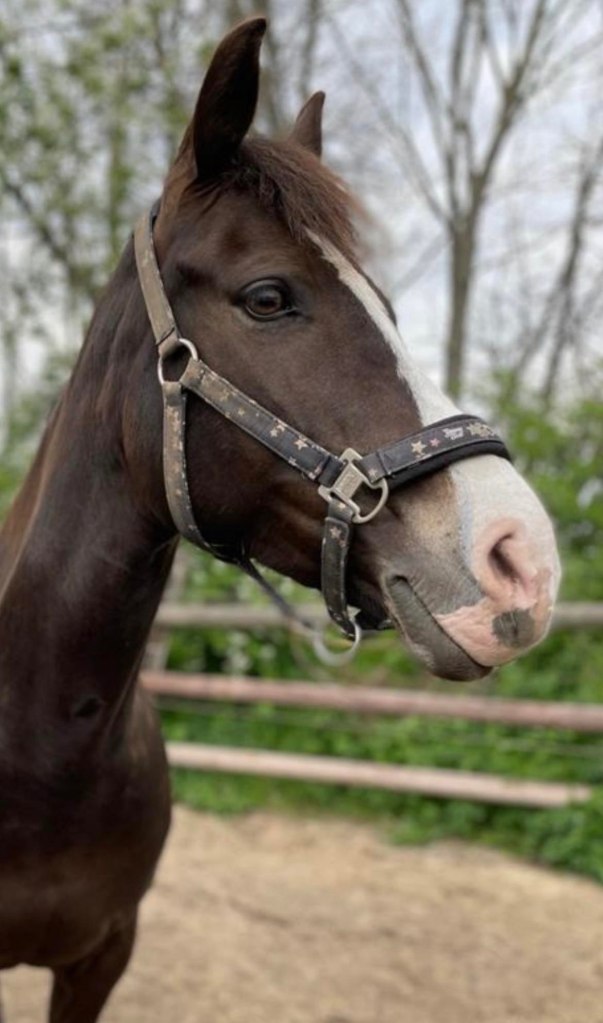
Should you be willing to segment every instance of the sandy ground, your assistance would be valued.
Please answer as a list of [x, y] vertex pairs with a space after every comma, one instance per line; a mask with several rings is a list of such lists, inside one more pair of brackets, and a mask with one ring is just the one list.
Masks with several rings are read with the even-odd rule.
[[[541, 870], [493, 852], [450, 842], [426, 848], [394, 848], [368, 827], [337, 821], [307, 821], [263, 814], [224, 820], [179, 809], [155, 888], [144, 903], [141, 931], [133, 963], [102, 1016], [106, 1023], [352, 1023], [603, 1023], [603, 888], [584, 880]], [[22, 968], [2, 975], [8, 1023], [43, 1023], [47, 973]]]

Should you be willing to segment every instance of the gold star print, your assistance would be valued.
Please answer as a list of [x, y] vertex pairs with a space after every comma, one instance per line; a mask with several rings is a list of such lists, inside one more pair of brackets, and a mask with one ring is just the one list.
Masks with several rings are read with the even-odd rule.
[[300, 451], [308, 446], [307, 442], [303, 439], [299, 438], [295, 441], [295, 445]]
[[336, 540], [341, 539], [342, 533], [341, 529], [338, 527], [331, 527], [330, 532], [331, 537]]
[[411, 446], [412, 452], [417, 455], [421, 455], [425, 451], [426, 447], [421, 440], [414, 442]]
[[472, 423], [467, 428], [469, 433], [473, 436], [487, 437], [493, 433], [490, 427], [485, 424], [481, 423]]

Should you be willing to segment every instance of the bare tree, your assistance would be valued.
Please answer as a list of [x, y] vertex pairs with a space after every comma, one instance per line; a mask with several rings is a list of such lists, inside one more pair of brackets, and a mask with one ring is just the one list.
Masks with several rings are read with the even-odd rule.
[[[409, 89], [416, 89], [421, 108], [412, 125], [383, 101], [377, 77], [367, 73], [361, 59], [346, 45], [345, 32], [338, 21], [336, 28], [341, 48], [353, 65], [353, 75], [370, 97], [376, 115], [390, 137], [392, 155], [415, 198], [436, 228], [407, 272], [410, 282], [443, 250], [447, 255], [447, 319], [444, 339], [446, 388], [457, 397], [463, 390], [470, 337], [470, 311], [475, 288], [484, 216], [495, 200], [505, 155], [527, 114], [552, 94], [568, 88], [577, 67], [596, 55], [603, 39], [597, 6], [588, 0], [499, 0], [457, 0], [446, 5], [446, 18], [440, 6], [413, 0], [392, 0], [396, 11], [402, 47], [401, 58], [408, 66]], [[584, 180], [585, 193], [579, 202], [587, 206], [597, 165]], [[444, 22], [443, 45], [434, 45], [440, 22]], [[581, 31], [574, 30], [582, 17]], [[580, 230], [573, 247], [580, 242]]]
[[538, 317], [517, 340], [515, 362], [510, 368], [510, 378], [516, 387], [532, 362], [549, 346], [540, 392], [544, 408], [551, 406], [563, 356], [569, 347], [576, 344], [580, 333], [580, 326], [586, 323], [594, 304], [601, 306], [603, 273], [600, 269], [588, 278], [589, 284], [585, 287], [584, 263], [587, 251], [586, 235], [593, 213], [593, 202], [597, 188], [603, 180], [603, 129], [593, 142], [581, 147], [576, 165], [574, 191], [566, 235], [555, 272], [550, 275], [550, 283], [540, 304]]

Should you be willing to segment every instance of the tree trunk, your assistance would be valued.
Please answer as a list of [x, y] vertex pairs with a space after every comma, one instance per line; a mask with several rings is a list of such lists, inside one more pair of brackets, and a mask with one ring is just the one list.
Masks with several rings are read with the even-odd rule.
[[475, 241], [475, 222], [465, 219], [451, 225], [451, 249], [449, 273], [451, 302], [445, 347], [446, 361], [445, 388], [453, 398], [461, 397], [463, 388], [468, 329], [469, 298], [473, 272], [473, 260]]

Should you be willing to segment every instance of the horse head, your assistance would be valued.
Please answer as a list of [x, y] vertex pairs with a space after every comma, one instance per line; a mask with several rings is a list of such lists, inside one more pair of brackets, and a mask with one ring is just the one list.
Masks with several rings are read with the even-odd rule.
[[[354, 200], [320, 161], [322, 92], [307, 101], [289, 137], [276, 142], [249, 133], [257, 101], [260, 45], [266, 22], [257, 17], [235, 28], [218, 47], [201, 88], [194, 115], [166, 181], [154, 227], [154, 245], [167, 300], [183, 337], [215, 375], [274, 415], [274, 431], [291, 427], [300, 455], [308, 439], [332, 453], [354, 448], [360, 457], [412, 435], [417, 460], [444, 438], [426, 427], [444, 421], [443, 430], [483, 434], [484, 424], [450, 421], [459, 411], [412, 361], [399, 334], [391, 306], [359, 265], [353, 226]], [[552, 526], [537, 497], [508, 461], [491, 453], [462, 458], [390, 492], [380, 513], [356, 528], [347, 567], [347, 598], [373, 623], [389, 619], [432, 672], [450, 678], [478, 678], [540, 641], [548, 626], [560, 575]], [[318, 489], [296, 466], [294, 449], [286, 460], [241, 427], [250, 408], [231, 404], [229, 413], [189, 395], [186, 440], [186, 472], [192, 510], [204, 539], [216, 549], [237, 549], [307, 586], [320, 587], [321, 540], [326, 506]], [[175, 379], [191, 358], [181, 344], [162, 361], [162, 378]], [[169, 529], [170, 514], [164, 501], [160, 511]]]

